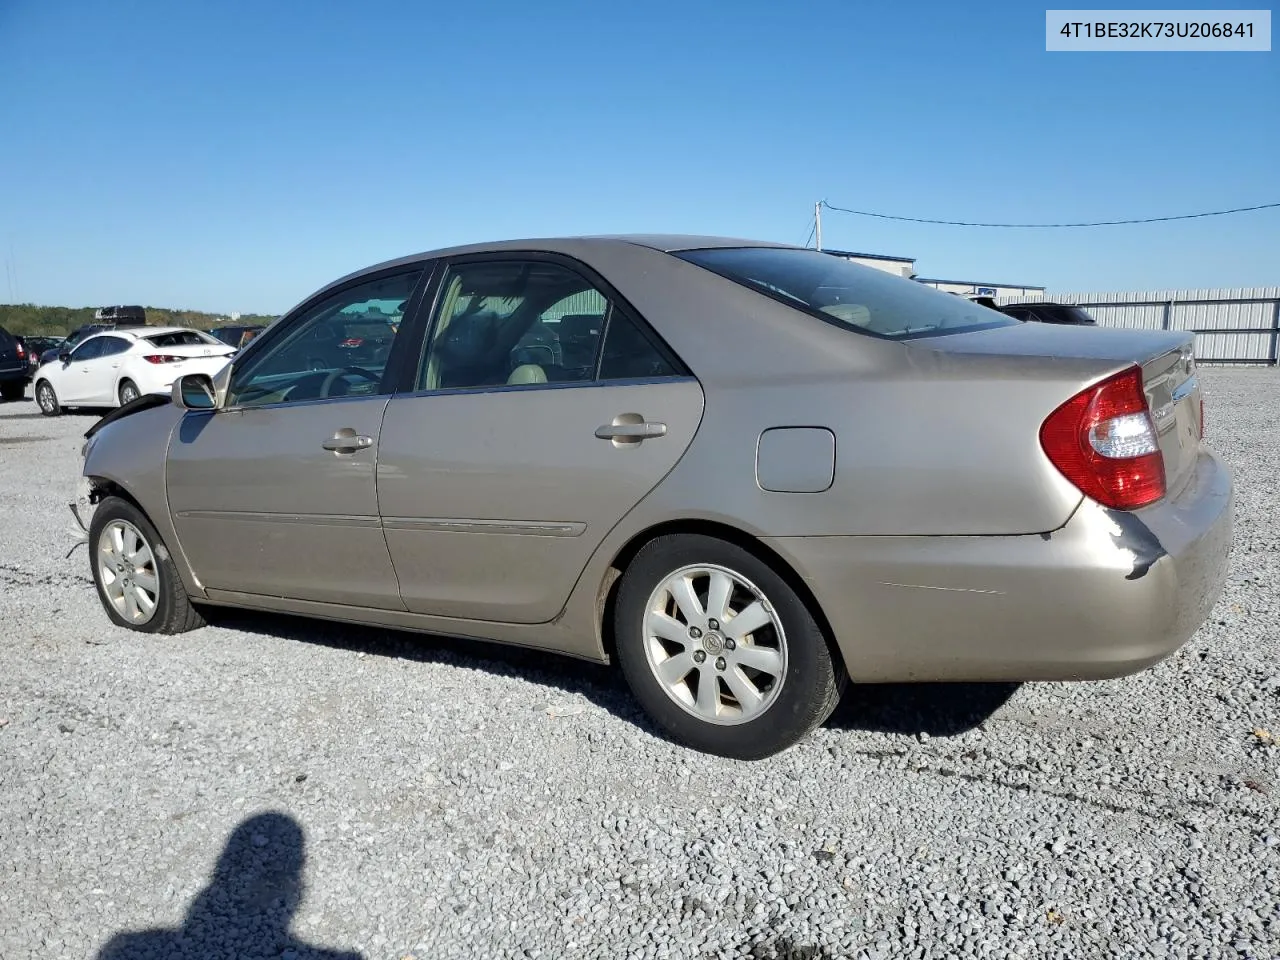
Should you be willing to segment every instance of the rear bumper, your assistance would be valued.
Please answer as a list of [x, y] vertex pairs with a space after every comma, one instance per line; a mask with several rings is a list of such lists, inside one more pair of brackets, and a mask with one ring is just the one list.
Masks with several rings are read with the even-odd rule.
[[1232, 538], [1233, 487], [1229, 472], [1214, 454], [1202, 450], [1192, 477], [1176, 496], [1134, 513], [1120, 513], [1085, 500], [1064, 527], [1050, 534], [1023, 536], [944, 537], [809, 537], [766, 540], [805, 578], [827, 617], [853, 679], [863, 681], [1010, 681], [1104, 679], [1134, 673], [1168, 656], [1185, 643], [1204, 621], [1222, 590]]

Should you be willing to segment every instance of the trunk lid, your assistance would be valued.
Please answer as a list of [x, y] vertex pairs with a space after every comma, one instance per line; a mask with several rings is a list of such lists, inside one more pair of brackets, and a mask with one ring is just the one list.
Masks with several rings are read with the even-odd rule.
[[1058, 361], [1079, 371], [1079, 390], [1100, 378], [1135, 364], [1141, 368], [1149, 410], [1155, 426], [1164, 463], [1168, 495], [1174, 495], [1193, 471], [1201, 442], [1201, 391], [1194, 354], [1194, 335], [1188, 332], [1019, 323], [1009, 326], [910, 341], [911, 348], [958, 356], [986, 357], [995, 362]]

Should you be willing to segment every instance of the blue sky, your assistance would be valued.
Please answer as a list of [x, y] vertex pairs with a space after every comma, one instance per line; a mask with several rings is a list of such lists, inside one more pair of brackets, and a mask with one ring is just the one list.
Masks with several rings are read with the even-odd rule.
[[[1280, 200], [1280, 67], [1277, 53], [1052, 54], [1044, 52], [1044, 7], [1025, 4], [794, 2], [470, 2], [170, 0], [0, 0], [0, 298], [68, 306], [128, 302], [219, 311], [280, 312], [337, 275], [382, 259], [452, 243], [517, 236], [628, 231], [700, 232], [803, 243], [815, 202], [940, 219], [1043, 221], [1158, 216]], [[1068, 231], [998, 231], [884, 222], [827, 212], [823, 237], [828, 247], [914, 256], [922, 276], [1040, 284], [1071, 291], [1280, 284], [1280, 210], [1175, 224]]]

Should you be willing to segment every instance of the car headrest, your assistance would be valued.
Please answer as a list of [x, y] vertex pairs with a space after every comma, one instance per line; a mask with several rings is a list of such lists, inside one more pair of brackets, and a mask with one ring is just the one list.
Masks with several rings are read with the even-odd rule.
[[514, 369], [507, 380], [507, 385], [519, 385], [540, 384], [548, 382], [546, 372], [541, 366], [534, 364], [522, 364]]

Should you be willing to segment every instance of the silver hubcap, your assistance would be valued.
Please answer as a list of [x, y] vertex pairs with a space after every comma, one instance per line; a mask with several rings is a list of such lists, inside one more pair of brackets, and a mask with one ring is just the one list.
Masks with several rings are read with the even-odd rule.
[[104, 528], [98, 542], [97, 564], [104, 593], [118, 614], [131, 623], [144, 624], [154, 616], [158, 600], [158, 574], [152, 549], [137, 528], [126, 520], [111, 520]]
[[128, 403], [137, 398], [139, 394], [137, 389], [131, 385], [125, 385], [121, 391], [121, 398], [124, 403]]
[[41, 384], [39, 391], [39, 401], [42, 408], [47, 411], [53, 410], [55, 403], [55, 399], [51, 388], [46, 384]]
[[715, 565], [693, 565], [680, 568], [665, 579], [651, 595], [645, 612], [644, 639], [647, 662], [669, 698], [701, 720], [719, 724], [735, 724], [755, 719], [772, 705], [782, 688], [787, 668], [787, 647], [783, 626], [772, 604], [756, 586], [737, 572]]

